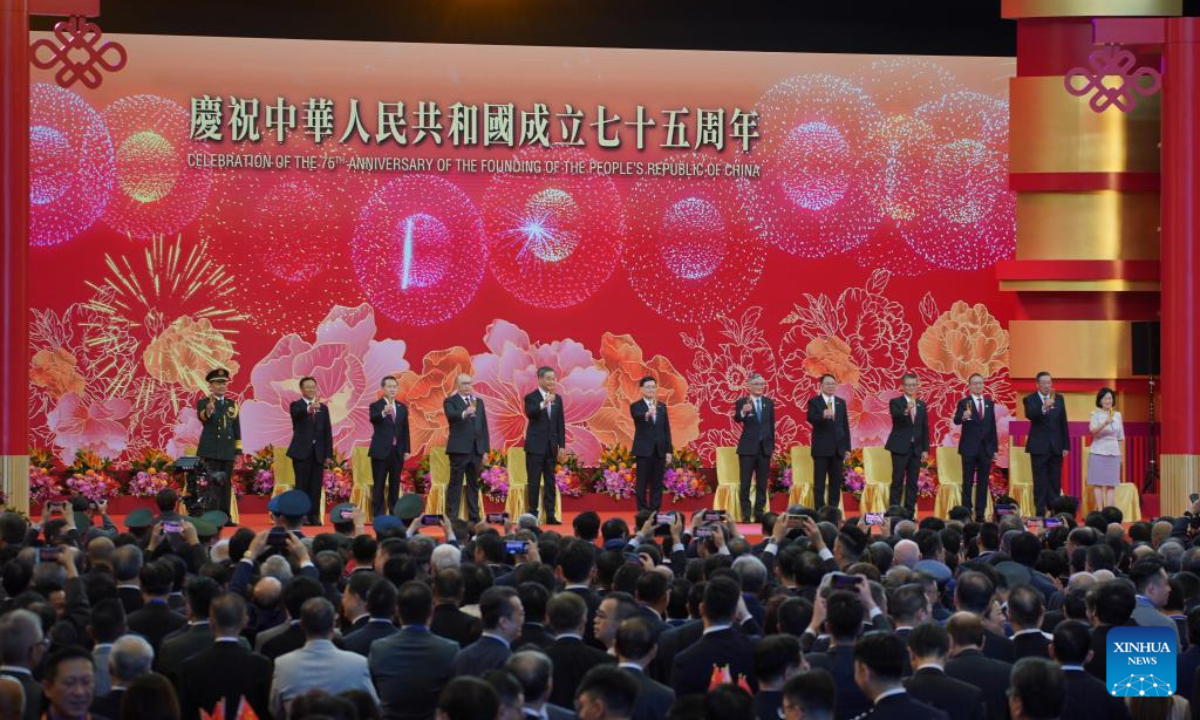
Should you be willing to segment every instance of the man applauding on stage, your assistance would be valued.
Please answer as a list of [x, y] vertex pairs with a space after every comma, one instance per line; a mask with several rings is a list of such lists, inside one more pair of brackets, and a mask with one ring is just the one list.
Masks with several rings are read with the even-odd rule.
[[993, 399], [984, 397], [984, 378], [977, 373], [969, 377], [969, 395], [958, 402], [953, 422], [961, 427], [958, 450], [962, 464], [962, 504], [980, 522], [985, 521], [990, 474], [992, 464], [998, 451], [998, 434]]
[[398, 500], [401, 470], [405, 457], [410, 451], [410, 439], [407, 409], [405, 404], [397, 401], [398, 380], [389, 374], [382, 379], [383, 396], [369, 405], [369, 417], [373, 430], [368, 452], [371, 459], [373, 484], [372, 491], [372, 517], [392, 513]]
[[293, 436], [286, 455], [292, 459], [295, 476], [296, 488], [307, 495], [311, 503], [307, 521], [308, 525], [320, 525], [322, 520], [318, 518], [326, 459], [332, 456], [333, 445], [331, 421], [328, 407], [318, 397], [316, 380], [312, 377], [303, 377], [299, 384], [302, 397], [292, 402], [289, 408], [292, 424]]
[[[809, 400], [807, 407], [807, 419], [812, 428], [812, 453], [814, 472], [814, 503], [818, 510], [827, 503], [835, 507], [839, 507], [844, 473], [844, 465], [850, 458], [851, 438], [848, 420], [848, 409], [844, 400], [835, 396], [837, 381], [832, 374], [824, 374], [820, 380], [821, 393]], [[825, 496], [828, 478], [828, 501]]]
[[210, 388], [210, 394], [199, 401], [197, 407], [197, 415], [203, 426], [198, 444], [197, 455], [203, 462], [211, 481], [216, 481], [216, 473], [222, 473], [220, 492], [220, 509], [228, 516], [230, 509], [232, 485], [232, 472], [235, 459], [241, 448], [239, 409], [236, 401], [225, 397], [231, 373], [225, 368], [216, 368], [205, 376]]
[[1068, 418], [1065, 403], [1055, 394], [1051, 375], [1043, 370], [1036, 375], [1037, 391], [1024, 398], [1024, 408], [1026, 416], [1030, 423], [1030, 430], [1025, 450], [1031, 457], [1034, 487], [1035, 514], [1040, 517], [1044, 516], [1046, 510], [1061, 493], [1061, 473], [1063, 462], [1069, 450]]
[[740, 467], [740, 492], [741, 520], [748, 523], [751, 518], [751, 475], [756, 480], [753, 519], [756, 523], [761, 522], [768, 497], [767, 487], [771, 456], [774, 451], [775, 414], [773, 401], [765, 397], [766, 380], [760, 373], [751, 373], [747, 380], [748, 396], [740, 399], [735, 403], [733, 419], [743, 425], [737, 448]]
[[657, 385], [654, 377], [646, 376], [639, 381], [639, 386], [643, 398], [631, 404], [630, 412], [635, 426], [632, 453], [636, 458], [636, 500], [638, 512], [646, 511], [657, 512], [660, 508], [666, 465], [671, 462], [673, 450], [670, 426], [666, 405], [657, 401]]
[[557, 524], [555, 472], [557, 460], [565, 456], [566, 430], [562, 398], [554, 392], [556, 377], [554, 370], [549, 367], [540, 367], [537, 372], [539, 387], [524, 397], [525, 412], [528, 422], [525, 443], [527, 477], [527, 513], [539, 517], [539, 499], [547, 515], [544, 524]]
[[478, 478], [482, 468], [483, 459], [490, 447], [486, 413], [482, 399], [473, 394], [473, 379], [465, 373], [457, 377], [457, 392], [444, 400], [444, 412], [449, 424], [449, 433], [446, 450], [450, 463], [450, 477], [446, 495], [446, 512], [452, 518], [458, 516], [465, 478], [468, 519], [472, 524], [480, 521]]
[[928, 458], [929, 436], [926, 404], [916, 396], [920, 382], [914, 373], [906, 373], [902, 378], [904, 394], [889, 401], [889, 408], [893, 426], [885, 445], [892, 457], [892, 477], [889, 506], [902, 504], [915, 517], [918, 489], [917, 485], [921, 464]]

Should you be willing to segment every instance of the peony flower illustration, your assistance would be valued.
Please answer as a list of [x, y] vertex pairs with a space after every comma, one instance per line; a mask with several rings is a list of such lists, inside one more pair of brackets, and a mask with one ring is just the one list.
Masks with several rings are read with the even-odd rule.
[[53, 397], [57, 399], [68, 393], [81, 393], [85, 386], [85, 379], [77, 370], [78, 359], [65, 347], [59, 347], [52, 350], [41, 350], [34, 354], [29, 375], [31, 382], [45, 389]]
[[89, 450], [106, 459], [118, 456], [127, 446], [128, 429], [120, 422], [129, 416], [132, 408], [127, 399], [115, 398], [86, 402], [75, 393], [67, 393], [61, 397], [58, 403], [47, 415], [47, 423], [54, 437], [54, 444], [60, 448], [59, 456], [65, 464], [72, 462], [78, 450]]
[[592, 353], [581, 344], [569, 339], [532, 345], [526, 332], [510, 322], [497, 320], [488, 325], [483, 341], [490, 351], [473, 357], [476, 391], [487, 400], [490, 440], [493, 448], [504, 449], [522, 443], [528, 423], [524, 410], [524, 396], [537, 387], [537, 368], [544, 366], [554, 368], [557, 379], [557, 389], [563, 400], [568, 450], [576, 454], [583, 463], [592, 463], [600, 457], [601, 442], [587, 425], [604, 404], [607, 396], [605, 387], [606, 371], [598, 366]]
[[254, 399], [242, 403], [243, 451], [252, 453], [267, 445], [288, 445], [292, 432], [288, 405], [300, 397], [298, 382], [303, 376], [313, 376], [317, 382], [319, 396], [329, 408], [336, 449], [346, 455], [350, 454], [355, 444], [369, 441], [371, 430], [366, 406], [377, 397], [380, 377], [408, 370], [404, 340], [374, 340], [376, 328], [373, 308], [365, 303], [355, 308], [335, 306], [317, 328], [315, 342], [311, 343], [292, 333], [280, 338], [273, 350], [250, 371]]
[[[905, 319], [903, 305], [882, 295], [886, 280], [873, 277], [866, 288], [847, 288], [839, 300], [839, 313], [844, 319], [842, 334], [851, 351], [856, 366], [873, 372], [874, 389], [885, 386], [906, 371], [912, 328]], [[847, 381], [839, 377], [839, 382]]]
[[172, 435], [165, 448], [166, 453], [173, 458], [177, 458], [186, 455], [189, 448], [195, 448], [198, 444], [203, 427], [194, 407], [181, 407], [175, 424], [172, 429]]
[[851, 444], [853, 448], [879, 447], [884, 445], [891, 430], [892, 424], [889, 407], [890, 399], [898, 394], [895, 390], [888, 390], [875, 393], [869, 393], [841, 385], [836, 394], [846, 400], [851, 431]]
[[853, 357], [851, 348], [844, 340], [832, 336], [816, 337], [808, 342], [802, 364], [804, 373], [810, 377], [817, 378], [827, 373], [833, 375], [839, 383], [852, 386], [857, 385], [860, 373], [859, 368]]
[[656, 355], [648, 361], [644, 360], [642, 350], [630, 335], [617, 335], [607, 332], [602, 336], [600, 356], [596, 366], [608, 372], [605, 382], [607, 397], [603, 405], [588, 423], [588, 427], [605, 446], [630, 446], [633, 435], [633, 422], [629, 412], [629, 405], [642, 397], [637, 382], [646, 375], [656, 377], [660, 401], [667, 405], [672, 432], [672, 440], [676, 447], [683, 447], [699, 438], [699, 408], [688, 399], [688, 382], [664, 356]]
[[444, 399], [455, 391], [457, 378], [460, 373], [472, 374], [472, 360], [467, 350], [460, 346], [427, 353], [423, 359], [421, 372], [406, 371], [398, 375], [399, 385], [398, 398], [407, 404], [410, 434], [413, 455], [427, 453], [430, 446], [445, 446], [449, 427], [442, 408]]
[[962, 301], [957, 301], [923, 332], [918, 344], [920, 356], [926, 365], [937, 372], [954, 375], [964, 382], [975, 372], [987, 378], [998, 372], [1008, 364], [1009, 348], [1009, 334], [983, 304], [969, 305]]
[[240, 364], [232, 360], [235, 352], [232, 342], [213, 326], [208, 318], [194, 319], [188, 316], [178, 317], [149, 343], [143, 355], [143, 363], [149, 375], [163, 382], [180, 385], [193, 392], [203, 392], [207, 390], [205, 375], [215, 367], [223, 367], [236, 374]]

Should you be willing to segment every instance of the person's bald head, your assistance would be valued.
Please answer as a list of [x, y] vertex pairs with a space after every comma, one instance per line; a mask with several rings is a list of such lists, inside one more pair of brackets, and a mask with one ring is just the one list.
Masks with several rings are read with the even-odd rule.
[[0, 676], [0, 720], [21, 720], [24, 716], [24, 712], [26, 700], [23, 687], [20, 682], [11, 677], [5, 676]]
[[280, 601], [282, 590], [282, 584], [277, 578], [271, 577], [265, 577], [260, 579], [254, 588], [253, 595], [253, 600], [255, 604], [261, 607], [268, 608], [275, 607]]
[[1171, 522], [1161, 520], [1152, 525], [1151, 540], [1152, 544], [1156, 549], [1171, 536], [1173, 527]]
[[896, 535], [903, 538], [910, 539], [915, 535], [918, 529], [916, 523], [910, 520], [903, 520], [896, 524], [894, 531]]
[[1084, 571], [1071, 575], [1068, 581], [1067, 587], [1068, 591], [1076, 589], [1085, 589], [1095, 584], [1096, 580], [1095, 576], [1091, 573]]
[[946, 627], [951, 639], [951, 656], [967, 649], [977, 649], [983, 645], [984, 630], [981, 618], [976, 614], [969, 612], [956, 612], [948, 619]]
[[893, 564], [902, 566], [912, 569], [920, 560], [920, 552], [918, 544], [914, 540], [905, 539], [898, 542], [893, 551]]
[[87, 546], [87, 556], [89, 565], [94, 568], [100, 566], [111, 567], [115, 550], [115, 546], [110, 538], [99, 536], [92, 539]]

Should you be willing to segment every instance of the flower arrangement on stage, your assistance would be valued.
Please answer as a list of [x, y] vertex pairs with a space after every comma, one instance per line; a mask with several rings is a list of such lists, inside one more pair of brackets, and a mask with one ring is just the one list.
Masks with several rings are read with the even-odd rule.
[[708, 494], [710, 489], [707, 482], [700, 474], [701, 464], [699, 456], [689, 445], [676, 450], [664, 476], [664, 490], [671, 496], [673, 501], [677, 502], [684, 499], [701, 497]]
[[31, 464], [29, 471], [29, 493], [31, 507], [44, 505], [52, 496], [65, 494], [59, 478], [49, 472], [49, 468]]
[[130, 470], [136, 473], [145, 472], [163, 472], [174, 463], [172, 458], [162, 451], [154, 448], [146, 448], [136, 457], [130, 461]]
[[635, 492], [635, 480], [634, 459], [628, 448], [621, 445], [610, 447], [605, 446], [602, 450], [600, 458], [598, 471], [594, 487], [595, 491], [620, 500], [631, 498]]
[[130, 479], [126, 488], [126, 493], [134, 497], [154, 497], [160, 491], [171, 487], [171, 476], [165, 471], [151, 468], [136, 471]]
[[274, 448], [271, 444], [257, 450], [253, 455], [240, 455], [243, 465], [245, 482], [234, 482], [235, 493], [239, 496], [246, 494], [269, 496], [273, 494], [275, 483], [274, 470]]
[[353, 486], [353, 481], [348, 459], [339, 451], [335, 447], [332, 457], [327, 460], [323, 478], [323, 486], [326, 497], [327, 503], [337, 504], [347, 501], [350, 497]]
[[484, 468], [480, 474], [480, 482], [485, 495], [490, 501], [502, 503], [507, 500], [509, 488], [509, 477], [507, 469], [507, 454], [501, 450], [493, 449], [487, 455], [484, 460]]
[[117, 494], [121, 490], [118, 482], [103, 472], [92, 469], [88, 469], [84, 472], [71, 475], [65, 482], [67, 489], [84, 497], [90, 502], [95, 503], [105, 502]]
[[565, 497], [582, 497], [587, 491], [584, 471], [577, 456], [572, 452], [568, 452], [562, 461], [558, 462], [555, 469], [555, 483], [559, 493]]
[[100, 457], [96, 452], [89, 450], [78, 450], [75, 454], [73, 463], [65, 469], [69, 475], [82, 475], [92, 471], [96, 474], [107, 474], [112, 468], [112, 463], [109, 459]]
[[772, 472], [769, 479], [768, 488], [769, 495], [780, 493], [789, 494], [793, 483], [790, 453], [786, 452], [777, 452], [772, 459]]
[[1008, 468], [1002, 468], [993, 464], [989, 478], [989, 491], [992, 498], [993, 502], [998, 502], [998, 498], [1009, 494], [1009, 472]]
[[426, 453], [415, 458], [411, 458], [401, 472], [400, 477], [401, 490], [405, 494], [427, 494], [432, 483], [429, 457]]
[[63, 466], [56, 455], [48, 449], [44, 448], [36, 448], [29, 453], [30, 467], [43, 469], [44, 470], [59, 469]]
[[930, 452], [927, 457], [927, 461], [923, 462], [919, 472], [917, 484], [919, 498], [930, 498], [936, 496], [938, 484], [939, 485], [936, 452]]
[[863, 457], [863, 453], [861, 449], [852, 449], [850, 460], [845, 464], [844, 479], [844, 490], [852, 493], [856, 499], [860, 499], [865, 486], [865, 473]]

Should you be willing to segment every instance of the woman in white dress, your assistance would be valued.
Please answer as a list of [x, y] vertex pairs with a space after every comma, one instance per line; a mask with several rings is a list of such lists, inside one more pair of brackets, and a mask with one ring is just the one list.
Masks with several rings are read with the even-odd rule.
[[1097, 409], [1092, 412], [1089, 419], [1089, 428], [1092, 439], [1089, 453], [1087, 482], [1093, 489], [1097, 509], [1113, 506], [1115, 497], [1115, 488], [1120, 483], [1121, 457], [1120, 442], [1124, 440], [1124, 436], [1121, 413], [1115, 410], [1115, 392], [1110, 388], [1104, 387], [1097, 394], [1096, 403]]

